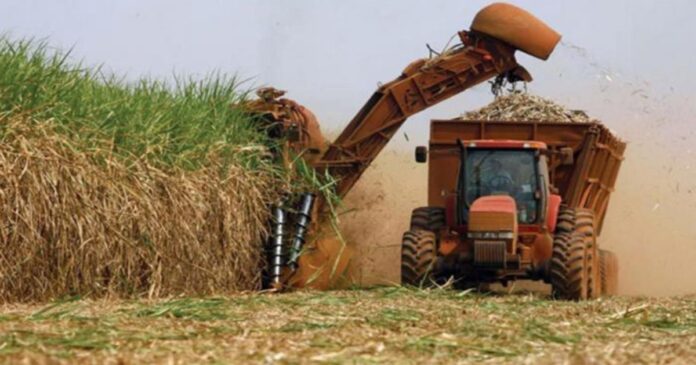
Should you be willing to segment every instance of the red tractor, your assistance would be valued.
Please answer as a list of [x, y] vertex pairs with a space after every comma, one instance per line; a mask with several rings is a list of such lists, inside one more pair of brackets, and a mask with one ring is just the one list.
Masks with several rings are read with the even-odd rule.
[[550, 283], [557, 297], [577, 300], [597, 297], [603, 294], [614, 294], [617, 287], [617, 261], [614, 253], [599, 249], [597, 241], [626, 145], [599, 123], [505, 122], [451, 120], [431, 122], [430, 148], [418, 147], [415, 154], [418, 162], [429, 160], [428, 206], [413, 210], [410, 229], [404, 234], [402, 249], [402, 283], [416, 285], [434, 283], [452, 278], [457, 285], [464, 286], [521, 279], [543, 280]]

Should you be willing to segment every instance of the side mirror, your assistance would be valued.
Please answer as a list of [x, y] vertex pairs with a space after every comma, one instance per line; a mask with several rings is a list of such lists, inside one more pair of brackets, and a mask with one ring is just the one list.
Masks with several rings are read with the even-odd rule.
[[561, 164], [564, 165], [570, 165], [574, 164], [574, 152], [572, 148], [570, 147], [564, 147], [560, 149]]
[[424, 163], [427, 162], [427, 156], [428, 152], [427, 147], [423, 146], [417, 146], [415, 150], [415, 158], [416, 162], [420, 163]]

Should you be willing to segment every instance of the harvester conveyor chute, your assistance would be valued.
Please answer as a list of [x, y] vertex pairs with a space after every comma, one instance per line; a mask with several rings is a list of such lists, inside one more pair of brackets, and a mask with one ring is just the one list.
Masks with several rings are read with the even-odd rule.
[[[398, 78], [379, 87], [333, 143], [325, 147], [324, 139], [319, 130], [319, 123], [311, 112], [292, 100], [279, 98], [285, 93], [272, 88], [259, 89], [259, 99], [247, 103], [249, 111], [263, 115], [269, 126], [279, 127], [285, 132], [273, 134], [287, 137], [286, 151], [282, 151], [283, 158], [288, 162], [289, 150], [295, 153], [301, 152], [306, 161], [319, 171], [330, 174], [336, 181], [336, 193], [340, 198], [346, 195], [407, 118], [492, 78], [510, 81], [532, 81], [529, 73], [517, 63], [514, 54], [517, 49], [541, 59], [547, 59], [561, 38], [559, 34], [528, 12], [509, 4], [495, 3], [481, 10], [475, 17], [470, 31], [460, 31], [458, 35], [461, 43], [432, 58], [416, 60], [406, 67]], [[324, 288], [331, 285], [334, 277], [347, 267], [347, 259], [343, 258], [345, 247], [331, 238], [320, 238], [313, 245], [315, 250], [299, 257], [297, 270], [294, 270], [296, 256], [289, 260], [293, 267], [288, 281], [292, 286]], [[326, 204], [318, 195], [311, 214], [321, 214]], [[297, 234], [304, 236], [306, 224], [296, 226]], [[307, 216], [307, 222], [321, 223], [321, 219]], [[303, 242], [296, 240], [294, 247], [302, 246]], [[310, 230], [308, 236], [316, 235], [316, 230]], [[320, 275], [317, 270], [325, 270]]]

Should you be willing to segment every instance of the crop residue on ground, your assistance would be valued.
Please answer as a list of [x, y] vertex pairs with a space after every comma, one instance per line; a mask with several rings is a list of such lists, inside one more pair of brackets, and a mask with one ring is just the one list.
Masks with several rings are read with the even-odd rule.
[[494, 295], [454, 291], [444, 289], [422, 290], [395, 287], [362, 291], [300, 292], [284, 295], [249, 294], [226, 297], [145, 301], [92, 301], [70, 300], [44, 305], [4, 305], [0, 319], [0, 359], [7, 362], [55, 360], [66, 363], [99, 362], [143, 363], [236, 362], [293, 363], [310, 361], [336, 363], [344, 362], [437, 363], [599, 363], [613, 364], [634, 363], [686, 363], [696, 360], [696, 297], [654, 299], [614, 298], [583, 302], [558, 302], [533, 294]]

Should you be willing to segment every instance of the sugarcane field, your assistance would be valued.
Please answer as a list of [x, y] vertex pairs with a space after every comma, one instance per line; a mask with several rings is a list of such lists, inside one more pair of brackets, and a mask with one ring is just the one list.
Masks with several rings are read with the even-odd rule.
[[696, 5], [685, 1], [584, 2], [398, 1], [192, 1], [108, 2], [39, 0], [30, 2], [0, 1], [0, 364], [696, 364], [696, 79], [695, 25], [690, 20]]

